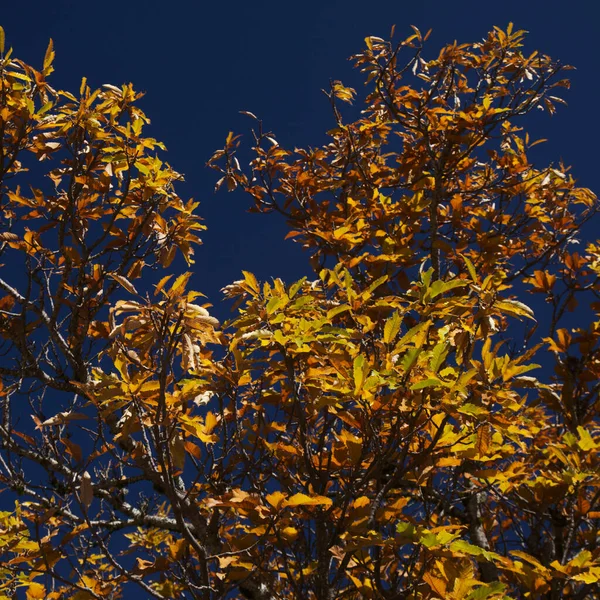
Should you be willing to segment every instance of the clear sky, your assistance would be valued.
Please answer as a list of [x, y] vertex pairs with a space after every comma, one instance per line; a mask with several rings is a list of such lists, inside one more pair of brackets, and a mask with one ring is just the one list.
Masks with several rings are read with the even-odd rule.
[[328, 104], [320, 90], [333, 78], [352, 84], [359, 82], [346, 58], [363, 47], [365, 35], [387, 36], [393, 23], [400, 38], [409, 35], [411, 23], [423, 30], [433, 29], [424, 57], [434, 57], [444, 43], [478, 41], [494, 25], [505, 27], [509, 21], [530, 32], [526, 50], [538, 50], [577, 67], [571, 74], [573, 87], [566, 97], [569, 103], [553, 118], [540, 114], [527, 117], [532, 136], [550, 139], [537, 151], [541, 162], [564, 160], [581, 184], [599, 191], [596, 180], [600, 129], [597, 115], [600, 3], [593, 0], [556, 0], [450, 1], [333, 0], [230, 2], [127, 0], [101, 3], [82, 0], [34, 0], [2, 3], [0, 22], [17, 57], [40, 67], [48, 39], [53, 37], [57, 56], [51, 81], [56, 88], [77, 90], [84, 75], [92, 86], [133, 81], [135, 88], [148, 92], [141, 105], [153, 122], [147, 133], [167, 143], [167, 161], [187, 179], [179, 189], [181, 197], [196, 197], [208, 228], [204, 235], [204, 246], [198, 249], [193, 287], [207, 294], [214, 304], [221, 298], [218, 289], [240, 276], [241, 269], [254, 271], [261, 280], [277, 275], [289, 281], [308, 273], [308, 265], [298, 246], [282, 240], [287, 230], [281, 219], [245, 213], [250, 201], [241, 192], [213, 194], [216, 173], [203, 166], [213, 151], [222, 145], [228, 131], [249, 132], [250, 120], [237, 112], [248, 109], [262, 118], [266, 127], [276, 132], [284, 146], [316, 145], [325, 141], [324, 132], [333, 125]]

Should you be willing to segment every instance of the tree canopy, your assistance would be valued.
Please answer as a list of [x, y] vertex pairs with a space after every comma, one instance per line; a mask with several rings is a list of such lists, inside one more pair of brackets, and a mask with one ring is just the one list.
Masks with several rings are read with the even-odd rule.
[[221, 325], [203, 295], [188, 287], [202, 225], [195, 202], [181, 200], [175, 188], [181, 176], [160, 158], [163, 144], [143, 134], [148, 121], [132, 85], [91, 90], [84, 78], [77, 95], [49, 86], [54, 54], [51, 42], [39, 71], [7, 52], [0, 28], [0, 395], [0, 487], [4, 511], [0, 513], [0, 598], [107, 600], [135, 594], [153, 598], [334, 600], [338, 598], [492, 600], [507, 598], [590, 599], [600, 594], [599, 376], [600, 372], [600, 244], [586, 241], [585, 227], [599, 210], [596, 195], [578, 185], [565, 164], [534, 165], [525, 116], [536, 109], [553, 115], [570, 68], [540, 53], [523, 53], [524, 31], [494, 28], [482, 42], [448, 45], [430, 59], [420, 30], [399, 42], [370, 36], [353, 60], [366, 82], [365, 98], [338, 80], [326, 91], [333, 117], [327, 144], [304, 149], [283, 147], [255, 115], [250, 145], [233, 132], [208, 162], [220, 175], [216, 186], [249, 193], [254, 212], [281, 212], [293, 239], [308, 252], [315, 279], [258, 281], [249, 271], [223, 290], [233, 305], [231, 319]]

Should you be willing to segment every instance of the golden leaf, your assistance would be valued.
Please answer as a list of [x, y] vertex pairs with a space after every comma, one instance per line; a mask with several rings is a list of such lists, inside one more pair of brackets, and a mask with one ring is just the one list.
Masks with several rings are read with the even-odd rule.
[[331, 506], [333, 501], [329, 498], [322, 496], [314, 495], [316, 496], [309, 496], [302, 493], [297, 493], [291, 497], [283, 503], [285, 506], [289, 506], [293, 507], [298, 506], [315, 506], [320, 505]]

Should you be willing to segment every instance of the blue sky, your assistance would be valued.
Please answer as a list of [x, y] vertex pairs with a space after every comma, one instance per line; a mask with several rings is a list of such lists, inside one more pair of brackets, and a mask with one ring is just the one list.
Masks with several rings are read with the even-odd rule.
[[[108, 3], [64, 0], [43, 1], [3, 3], [0, 22], [17, 57], [40, 66], [49, 37], [53, 38], [57, 55], [52, 80], [56, 88], [77, 90], [84, 75], [92, 86], [133, 81], [135, 88], [147, 91], [142, 106], [153, 122], [147, 133], [167, 143], [170, 165], [187, 176], [179, 194], [201, 201], [200, 210], [209, 228], [197, 253], [193, 287], [207, 294], [213, 303], [218, 303], [222, 286], [239, 277], [242, 269], [253, 271], [263, 280], [277, 275], [289, 281], [309, 273], [306, 258], [292, 241], [283, 241], [287, 228], [279, 217], [248, 214], [249, 200], [241, 193], [212, 193], [217, 174], [203, 167], [213, 150], [221, 146], [229, 130], [248, 134], [251, 122], [238, 112], [245, 109], [259, 115], [285, 146], [317, 145], [325, 140], [324, 132], [333, 125], [328, 104], [321, 91], [332, 78], [353, 84], [360, 83], [346, 58], [361, 48], [366, 35], [386, 37], [394, 23], [398, 37], [409, 35], [411, 23], [423, 30], [434, 29], [424, 55], [434, 57], [442, 45], [453, 40], [464, 42], [479, 40], [493, 25], [506, 26], [509, 21], [530, 32], [526, 49], [535, 49], [578, 67], [571, 75], [573, 87], [566, 97], [570, 105], [553, 117], [533, 115], [524, 122], [534, 137], [549, 138], [549, 142], [537, 149], [540, 162], [564, 160], [582, 184], [596, 190], [597, 150], [600, 128], [596, 112], [599, 88], [597, 39], [600, 8], [592, 0], [475, 2], [471, 0], [418, 2], [338, 0], [308, 1], [211, 2], [135, 0]], [[224, 318], [223, 309], [214, 308]]]

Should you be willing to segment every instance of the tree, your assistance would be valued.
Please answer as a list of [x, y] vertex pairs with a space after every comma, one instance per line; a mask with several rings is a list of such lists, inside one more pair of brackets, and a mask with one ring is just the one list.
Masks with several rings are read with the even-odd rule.
[[[361, 114], [345, 121], [340, 102], [353, 102], [356, 91], [335, 80], [327, 93], [336, 121], [325, 146], [286, 151], [256, 118], [251, 161], [243, 169], [236, 157], [242, 140], [232, 133], [208, 163], [223, 174], [217, 185], [249, 192], [257, 212], [281, 212], [293, 236], [310, 254], [315, 280], [259, 282], [250, 272], [223, 290], [235, 303], [233, 318], [221, 328], [172, 261], [178, 247], [190, 265], [200, 225], [193, 202], [181, 202], [173, 187], [180, 176], [152, 154], [161, 144], [140, 134], [148, 118], [134, 105], [139, 96], [129, 85], [92, 92], [83, 81], [79, 97], [48, 87], [53, 53], [50, 45], [41, 73], [5, 54], [1, 66], [3, 262], [22, 267], [10, 283], [3, 267], [0, 334], [4, 339], [1, 485], [16, 507], [2, 514], [0, 588], [6, 598], [22, 585], [30, 598], [117, 598], [136, 585], [144, 596], [163, 598], [427, 599], [592, 598], [600, 594], [599, 341], [600, 244], [588, 243], [580, 254], [571, 248], [599, 207], [593, 192], [578, 187], [564, 164], [535, 168], [528, 156], [535, 145], [516, 123], [535, 108], [553, 114], [566, 67], [544, 55], [522, 53], [524, 32], [494, 28], [481, 43], [446, 46], [433, 61], [422, 57], [424, 37], [419, 31], [397, 44], [370, 36], [354, 61], [370, 85]], [[12, 184], [22, 177], [24, 153], [51, 162], [49, 193], [35, 188], [26, 194]], [[162, 270], [151, 293], [136, 290], [133, 281]], [[577, 324], [569, 315], [579, 305]]]

